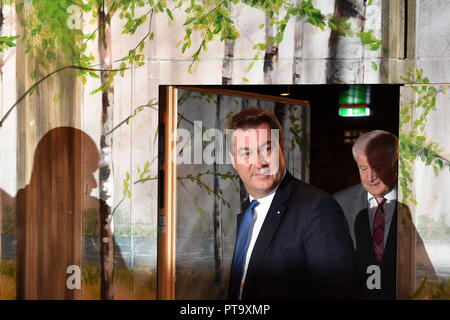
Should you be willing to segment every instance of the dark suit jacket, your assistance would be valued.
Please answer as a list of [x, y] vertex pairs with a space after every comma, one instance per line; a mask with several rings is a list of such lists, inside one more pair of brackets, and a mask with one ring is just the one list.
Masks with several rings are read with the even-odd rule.
[[[288, 171], [277, 190], [254, 247], [248, 266], [245, 284], [243, 290], [242, 299], [350, 299], [355, 298], [359, 291], [359, 280], [355, 257], [351, 239], [347, 230], [345, 219], [339, 206], [331, 196], [315, 188], [296, 179]], [[236, 299], [239, 284], [230, 282], [229, 293], [229, 299]], [[242, 213], [246, 210], [249, 204], [248, 198], [243, 204]], [[241, 213], [238, 217], [238, 228], [242, 217]]]
[[368, 211], [367, 191], [359, 184], [348, 188], [340, 191], [334, 195], [334, 196], [341, 206], [348, 221], [350, 232], [356, 248], [356, 255], [363, 288], [363, 298], [368, 299], [395, 299], [396, 295], [396, 263], [397, 241], [397, 213], [396, 206], [390, 227], [381, 265], [381, 289], [374, 289], [370, 290], [367, 285], [367, 280], [373, 273], [367, 273], [367, 267], [371, 265], [377, 265], [374, 249], [372, 242]]

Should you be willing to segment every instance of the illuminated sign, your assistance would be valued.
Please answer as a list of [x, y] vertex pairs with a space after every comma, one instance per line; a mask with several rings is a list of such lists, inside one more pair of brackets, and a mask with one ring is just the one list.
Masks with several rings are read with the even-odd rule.
[[338, 110], [339, 114], [339, 116], [344, 117], [363, 117], [370, 116], [371, 112], [371, 111], [368, 105], [341, 105]]

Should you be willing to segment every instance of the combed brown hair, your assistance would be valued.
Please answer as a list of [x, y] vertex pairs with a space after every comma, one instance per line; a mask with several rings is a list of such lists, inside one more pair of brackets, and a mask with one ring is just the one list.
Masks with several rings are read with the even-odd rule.
[[[232, 130], [240, 129], [247, 130], [245, 129], [255, 128], [261, 124], [267, 123], [271, 129], [279, 129], [279, 143], [282, 151], [283, 149], [283, 132], [282, 127], [278, 119], [274, 113], [264, 108], [255, 106], [244, 109], [230, 118], [225, 127], [225, 129], [234, 129]], [[233, 150], [233, 148], [230, 149]]]

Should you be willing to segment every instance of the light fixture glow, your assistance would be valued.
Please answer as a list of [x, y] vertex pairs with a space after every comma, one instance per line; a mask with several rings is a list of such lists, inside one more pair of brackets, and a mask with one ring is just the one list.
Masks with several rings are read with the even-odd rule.
[[280, 96], [289, 96], [290, 94], [290, 86], [287, 86], [287, 91], [280, 93]]

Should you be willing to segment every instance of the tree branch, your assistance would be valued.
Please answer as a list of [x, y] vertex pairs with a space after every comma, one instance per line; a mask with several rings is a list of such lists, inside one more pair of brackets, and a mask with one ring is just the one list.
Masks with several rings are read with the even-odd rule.
[[159, 110], [153, 106], [158, 106], [158, 103], [152, 103], [154, 104], [150, 104], [142, 105], [138, 107], [134, 110], [133, 114], [129, 116], [118, 124], [115, 127], [105, 134], [105, 136], [107, 136], [114, 132], [116, 130], [125, 123], [129, 121], [130, 119], [136, 115], [138, 111], [144, 108], [151, 108], [157, 111]]
[[9, 109], [0, 121], [0, 127], [2, 127], [4, 122], [8, 117], [9, 115], [18, 104], [35, 88], [41, 83], [55, 74], [56, 74], [65, 70], [69, 70], [71, 69], [75, 70], [102, 72], [102, 71], [111, 72], [124, 70], [129, 69], [129, 67], [116, 69], [107, 69], [95, 68], [85, 67], [74, 65], [70, 65], [58, 69], [48, 74], [32, 85], [26, 92], [22, 94], [19, 98]]
[[136, 46], [134, 49], [135, 50], [140, 46], [142, 42], [144, 42], [147, 37], [151, 34], [151, 28], [153, 15], [154, 11], [153, 12], [154, 8], [154, 6], [150, 11], [150, 12], [145, 15], [148, 15], [151, 11], [151, 14], [149, 22], [149, 29], [147, 33]]

